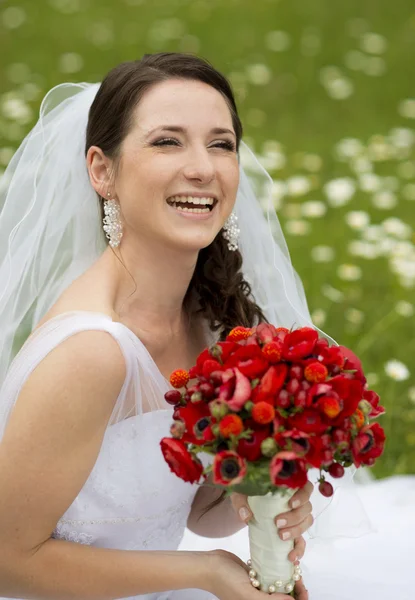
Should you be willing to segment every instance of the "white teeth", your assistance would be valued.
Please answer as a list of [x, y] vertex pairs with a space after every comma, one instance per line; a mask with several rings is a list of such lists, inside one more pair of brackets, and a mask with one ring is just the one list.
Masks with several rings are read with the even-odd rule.
[[189, 196], [185, 197], [186, 196], [175, 196], [168, 199], [168, 203], [172, 204], [177, 202], [184, 203], [188, 203], [206, 205], [213, 205], [214, 203], [214, 199], [210, 197], [201, 197], [203, 198]]
[[211, 211], [207, 208], [201, 209], [203, 208], [191, 208], [178, 206], [177, 205], [176, 210], [183, 212], [200, 213], [207, 213]]

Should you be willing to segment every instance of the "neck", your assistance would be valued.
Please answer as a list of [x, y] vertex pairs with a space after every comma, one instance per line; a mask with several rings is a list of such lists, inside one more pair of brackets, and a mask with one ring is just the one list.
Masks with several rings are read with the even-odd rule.
[[113, 296], [112, 301], [114, 311], [120, 320], [132, 323], [140, 332], [142, 337], [162, 335], [166, 339], [182, 334], [188, 325], [188, 319], [183, 309], [183, 302], [196, 266], [197, 254], [193, 252], [179, 252], [162, 246], [143, 244], [135, 241], [134, 247], [127, 244], [114, 254], [110, 248], [104, 253], [111, 266], [111, 272]]

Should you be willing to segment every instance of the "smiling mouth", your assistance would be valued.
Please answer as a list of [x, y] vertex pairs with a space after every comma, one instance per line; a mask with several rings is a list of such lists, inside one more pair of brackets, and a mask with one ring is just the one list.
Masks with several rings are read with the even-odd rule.
[[174, 196], [168, 199], [167, 198], [167, 203], [171, 206], [182, 212], [188, 212], [202, 214], [206, 214], [210, 213], [218, 202], [216, 198], [208, 197], [200, 197], [185, 196]]

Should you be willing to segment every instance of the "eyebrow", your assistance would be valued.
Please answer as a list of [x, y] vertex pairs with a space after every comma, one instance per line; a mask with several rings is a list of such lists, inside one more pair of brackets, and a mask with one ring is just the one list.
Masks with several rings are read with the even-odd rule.
[[[163, 125], [158, 127], [157, 127], [152, 130], [148, 133], [146, 137], [150, 136], [153, 133], [158, 130], [163, 131], [167, 131], [181, 133], [186, 133], [186, 128], [181, 126], [171, 125]], [[226, 128], [218, 127], [211, 129], [211, 133], [218, 134], [227, 134], [227, 133], [231, 134], [236, 138], [234, 131]]]

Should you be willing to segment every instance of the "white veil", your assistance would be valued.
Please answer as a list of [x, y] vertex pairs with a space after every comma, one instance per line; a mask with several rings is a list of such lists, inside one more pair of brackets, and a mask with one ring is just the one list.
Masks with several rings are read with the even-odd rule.
[[[12, 159], [0, 183], [0, 280], [3, 286], [0, 295], [0, 388], [13, 358], [31, 331], [70, 283], [92, 265], [106, 247], [98, 198], [89, 181], [84, 156], [85, 138], [89, 109], [100, 85], [84, 83], [64, 83], [50, 90], [42, 102], [39, 119]], [[243, 259], [243, 274], [252, 287], [255, 299], [271, 323], [289, 328], [307, 325], [313, 326], [301, 281], [293, 267], [282, 230], [273, 206], [271, 191], [272, 179], [243, 142], [240, 153], [240, 181], [235, 209], [239, 222], [240, 235], [239, 244]], [[316, 492], [313, 504], [319, 516], [310, 533], [314, 536], [332, 538], [339, 535], [355, 537], [370, 530], [370, 524], [352, 487], [353, 467], [341, 481], [331, 480], [337, 491], [332, 503], [338, 510], [326, 510], [329, 503]], [[265, 215], [257, 199], [259, 194], [266, 205]]]

